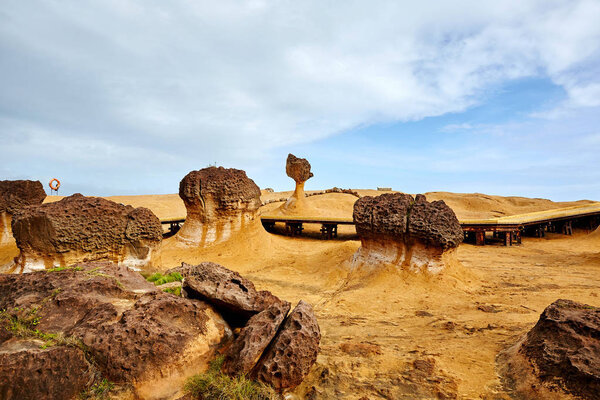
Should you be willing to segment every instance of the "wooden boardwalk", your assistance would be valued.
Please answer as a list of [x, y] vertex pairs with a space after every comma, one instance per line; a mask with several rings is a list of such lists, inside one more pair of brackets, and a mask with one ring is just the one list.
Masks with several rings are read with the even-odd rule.
[[[574, 226], [585, 229], [592, 230], [600, 225], [600, 201], [589, 204], [495, 218], [481, 219], [459, 219], [467, 241], [472, 241], [478, 245], [483, 245], [488, 241], [502, 241], [505, 245], [509, 246], [516, 242], [520, 244], [522, 235], [542, 237], [548, 232], [555, 232], [570, 235]], [[302, 234], [304, 224], [320, 224], [322, 237], [329, 239], [336, 238], [338, 225], [354, 225], [353, 218], [338, 218], [268, 215], [261, 215], [261, 221], [266, 230], [271, 231], [277, 222], [285, 224], [286, 233], [292, 236], [298, 236]], [[165, 236], [170, 236], [177, 232], [181, 225], [185, 222], [185, 218], [162, 219], [160, 223], [169, 225], [169, 232]]]

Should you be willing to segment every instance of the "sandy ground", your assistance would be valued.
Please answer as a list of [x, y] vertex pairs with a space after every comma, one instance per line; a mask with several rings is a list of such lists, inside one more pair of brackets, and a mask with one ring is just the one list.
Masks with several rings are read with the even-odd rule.
[[[361, 243], [356, 240], [327, 241], [314, 238], [292, 238], [266, 233], [258, 221], [254, 226], [226, 243], [204, 249], [181, 247], [173, 237], [163, 241], [162, 260], [163, 270], [185, 262], [213, 261], [238, 271], [254, 281], [259, 289], [266, 289], [294, 303], [303, 298], [313, 304], [322, 330], [321, 353], [310, 375], [296, 392], [299, 399], [313, 392], [317, 398], [336, 399], [418, 399], [422, 398], [499, 399], [508, 398], [496, 371], [496, 357], [499, 352], [514, 343], [534, 325], [543, 309], [557, 298], [567, 298], [600, 307], [600, 232], [577, 231], [573, 236], [550, 234], [544, 239], [525, 238], [522, 245], [510, 247], [461, 245], [456, 252], [457, 261], [436, 277], [417, 276], [385, 270], [367, 275], [349, 274], [350, 259]], [[573, 205], [582, 203], [555, 203], [541, 199], [507, 198], [477, 194], [468, 195], [436, 192], [427, 194], [429, 200], [444, 199], [462, 219], [513, 214]], [[184, 206], [176, 195], [160, 196], [124, 196], [112, 199], [128, 204], [147, 206], [162, 218], [179, 214]], [[307, 198], [313, 208], [328, 216], [350, 216], [355, 197], [345, 194], [329, 194]], [[0, 249], [0, 263], [15, 256], [17, 251], [13, 245]], [[264, 193], [263, 199], [285, 197], [288, 193]], [[281, 203], [272, 203], [263, 208], [267, 214]]]

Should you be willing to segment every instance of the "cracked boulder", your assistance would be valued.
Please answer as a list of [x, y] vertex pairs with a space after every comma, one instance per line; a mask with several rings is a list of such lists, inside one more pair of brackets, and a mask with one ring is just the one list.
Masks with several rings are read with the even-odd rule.
[[354, 258], [354, 265], [369, 265], [373, 267], [385, 264], [413, 271], [426, 271], [430, 273], [438, 273], [444, 268], [446, 255], [451, 253], [463, 241], [463, 232], [455, 213], [442, 201], [428, 202], [424, 195], [417, 195], [415, 199], [411, 195], [400, 193], [390, 193], [374, 197], [368, 196], [358, 199], [354, 205], [353, 217], [357, 233], [361, 241], [361, 245]]
[[159, 219], [148, 209], [141, 207], [135, 208], [97, 197], [87, 197], [80, 194], [75, 194], [59, 201], [25, 208], [13, 216], [12, 229], [20, 254], [17, 260], [17, 272], [27, 272], [49, 268], [68, 266], [78, 262], [98, 260], [108, 260], [134, 268], [150, 267], [157, 259], [162, 238], [162, 228]]
[[301, 300], [285, 320], [280, 330], [255, 367], [251, 375], [259, 380], [272, 386], [279, 391], [296, 387], [302, 382], [315, 362], [319, 351], [320, 330], [312, 308], [309, 304]]

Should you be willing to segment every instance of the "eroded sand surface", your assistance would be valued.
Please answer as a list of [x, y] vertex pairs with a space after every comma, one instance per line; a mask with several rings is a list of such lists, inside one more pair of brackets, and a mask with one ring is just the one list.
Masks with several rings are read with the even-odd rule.
[[[234, 240], [202, 250], [178, 246], [174, 237], [163, 241], [163, 269], [185, 262], [215, 261], [240, 272], [255, 282], [258, 289], [266, 289], [292, 302], [302, 299], [314, 304], [322, 331], [321, 351], [314, 369], [296, 393], [301, 399], [309, 390], [317, 393], [317, 398], [372, 399], [459, 398], [507, 399], [496, 372], [495, 360], [498, 352], [511, 345], [534, 325], [543, 309], [557, 298], [566, 298], [600, 307], [600, 232], [589, 234], [579, 230], [572, 236], [553, 234], [541, 239], [525, 238], [522, 245], [510, 247], [461, 245], [457, 251], [458, 262], [436, 277], [417, 276], [384, 270], [374, 274], [349, 274], [351, 260], [360, 243], [356, 240], [327, 241], [310, 238], [292, 238], [266, 233], [258, 223]], [[555, 203], [545, 200], [442, 193], [429, 193], [428, 200], [445, 199], [460, 218], [475, 218], [520, 213], [572, 205], [577, 203]], [[118, 201], [136, 206], [148, 206], [161, 218], [177, 215], [183, 205], [176, 195], [161, 196], [121, 196]], [[307, 198], [312, 207], [327, 216], [350, 216], [355, 197], [345, 194], [329, 194]], [[0, 249], [0, 263], [15, 256], [17, 251], [13, 244]], [[263, 193], [263, 199], [286, 197], [289, 193]], [[277, 208], [281, 203], [272, 203], [265, 207], [264, 212]]]

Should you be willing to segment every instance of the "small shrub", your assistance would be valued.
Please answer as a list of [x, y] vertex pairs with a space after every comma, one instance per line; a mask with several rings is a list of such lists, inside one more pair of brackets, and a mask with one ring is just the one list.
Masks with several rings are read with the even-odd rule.
[[163, 285], [163, 284], [177, 281], [181, 281], [183, 280], [183, 276], [179, 273], [177, 272], [173, 272], [166, 275], [163, 275], [157, 272], [153, 274], [146, 278], [148, 281], [152, 282], [157, 286]]
[[86, 399], [95, 399], [102, 400], [109, 399], [109, 394], [114, 388], [114, 383], [110, 382], [105, 378], [101, 381], [94, 384], [89, 388], [85, 391], [80, 394], [79, 398], [83, 400]]
[[165, 292], [170, 293], [175, 295], [176, 296], [181, 297], [181, 287], [173, 287], [171, 288], [166, 288], [162, 290]]
[[184, 388], [185, 392], [200, 400], [280, 400], [281, 398], [271, 387], [259, 382], [253, 381], [242, 375], [233, 377], [227, 375], [220, 372], [224, 359], [223, 355], [218, 357], [210, 363], [208, 371], [205, 373], [192, 376], [187, 381]]

